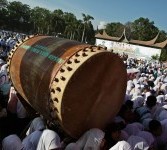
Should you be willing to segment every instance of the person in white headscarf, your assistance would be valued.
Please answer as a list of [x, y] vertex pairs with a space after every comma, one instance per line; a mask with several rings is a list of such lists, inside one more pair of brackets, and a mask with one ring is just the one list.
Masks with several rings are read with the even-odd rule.
[[141, 137], [146, 140], [146, 141], [150, 148], [155, 146], [154, 145], [155, 140], [153, 136], [150, 132], [145, 131], [141, 131], [136, 135], [140, 137]]
[[165, 95], [159, 95], [155, 98], [157, 99], [157, 104], [158, 102], [159, 106], [163, 106], [164, 104], [165, 99]]
[[14, 135], [10, 135], [4, 138], [2, 142], [2, 149], [5, 150], [23, 150], [23, 148], [24, 148], [20, 139], [16, 134], [12, 134]]
[[149, 108], [153, 119], [159, 120], [159, 121], [163, 120], [167, 118], [166, 115], [167, 115], [167, 111], [162, 107], [157, 104], [156, 101], [157, 103], [157, 98], [154, 96], [149, 96], [147, 99], [146, 103], [148, 108]]
[[142, 107], [144, 103], [144, 98], [142, 96], [139, 96], [135, 97], [131, 100], [135, 103], [133, 103], [133, 108], [135, 109], [139, 107]]
[[37, 130], [42, 131], [47, 128], [46, 127], [46, 126], [43, 119], [41, 117], [37, 117], [35, 118], [34, 118], [30, 125], [30, 126], [26, 134], [27, 135], [31, 134], [32, 133]]
[[110, 150], [132, 150], [132, 148], [130, 144], [128, 142], [124, 141], [121, 141], [119, 142], [109, 149]]
[[130, 144], [133, 150], [148, 150], [149, 148], [149, 146], [145, 140], [145, 139], [142, 138], [137, 136], [131, 135], [133, 136], [130, 136], [127, 142]]
[[143, 130], [136, 124], [131, 123], [133, 124], [128, 124], [123, 130], [127, 132], [129, 136], [133, 135], [137, 135], [138, 133], [139, 132]]
[[1, 67], [0, 72], [0, 90], [1, 90], [3, 95], [8, 95], [10, 90], [11, 85], [8, 78], [7, 73], [7, 68], [6, 70], [7, 64], [5, 64]]
[[167, 92], [167, 83], [165, 83], [161, 85], [160, 90], [162, 90], [166, 96]]
[[23, 139], [22, 143], [24, 147], [24, 149], [22, 150], [36, 150], [39, 140], [42, 134], [42, 131], [34, 131], [34, 132], [30, 134], [26, 137]]
[[80, 150], [76, 143], [71, 143], [67, 145], [65, 149], [66, 150]]
[[145, 130], [149, 130], [149, 125], [150, 121], [154, 120], [150, 118], [146, 118], [148, 119], [144, 119], [142, 122], [143, 125]]
[[55, 132], [51, 130], [45, 129], [42, 134], [40, 138], [38, 143], [37, 148], [36, 150], [45, 150], [60, 149], [61, 147], [60, 138], [58, 134]]
[[93, 129], [88, 130], [80, 139], [79, 137], [79, 139], [76, 143], [79, 148], [83, 150], [91, 149], [95, 150], [99, 150], [100, 148], [100, 146], [105, 134], [102, 130], [95, 128]]

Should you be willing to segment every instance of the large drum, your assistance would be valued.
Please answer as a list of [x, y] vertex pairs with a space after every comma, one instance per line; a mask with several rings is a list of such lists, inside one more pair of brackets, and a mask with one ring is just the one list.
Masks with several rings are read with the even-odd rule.
[[72, 137], [77, 138], [87, 130], [96, 127], [102, 129], [112, 120], [119, 110], [124, 99], [127, 79], [127, 72], [122, 60], [116, 55], [107, 51], [103, 48], [85, 44], [74, 41], [47, 36], [36, 36], [28, 38], [17, 44], [11, 52], [10, 51], [8, 62], [9, 66], [8, 70], [10, 75], [10, 78], [16, 90], [24, 99], [24, 100], [47, 119], [53, 122], [58, 122], [63, 130]]

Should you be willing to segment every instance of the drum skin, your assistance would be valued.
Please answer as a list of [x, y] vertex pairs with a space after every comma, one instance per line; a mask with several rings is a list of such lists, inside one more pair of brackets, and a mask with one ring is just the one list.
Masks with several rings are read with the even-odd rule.
[[124, 100], [127, 81], [127, 74], [126, 69], [121, 58], [115, 54], [107, 51], [103, 48], [65, 39], [57, 38], [49, 36], [32, 36], [34, 37], [29, 37], [16, 45], [9, 54], [8, 63], [8, 68], [9, 76], [16, 90], [23, 98], [26, 102], [47, 119], [56, 124], [58, 123], [65, 132], [73, 138], [77, 138], [83, 134], [87, 130], [91, 128], [97, 128], [104, 129], [108, 123], [112, 121], [112, 120], [118, 112]]

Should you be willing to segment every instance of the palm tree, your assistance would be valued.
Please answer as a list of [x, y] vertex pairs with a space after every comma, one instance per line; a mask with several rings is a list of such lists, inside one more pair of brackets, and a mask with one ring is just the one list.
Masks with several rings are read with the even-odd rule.
[[95, 19], [91, 16], [89, 15], [85, 15], [84, 13], [82, 14], [83, 18], [84, 27], [83, 30], [81, 43], [82, 42], [84, 41], [86, 28], [88, 25], [90, 21], [90, 20], [94, 20]]

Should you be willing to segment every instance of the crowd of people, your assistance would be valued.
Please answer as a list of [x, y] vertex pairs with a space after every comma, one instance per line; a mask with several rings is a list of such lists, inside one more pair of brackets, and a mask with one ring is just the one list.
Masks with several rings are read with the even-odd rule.
[[69, 150], [167, 150], [167, 70], [160, 62], [156, 61], [138, 60], [139, 59], [130, 58], [126, 55], [121, 56], [127, 69], [135, 68], [136, 69], [133, 76], [129, 77], [127, 84], [125, 99], [121, 108], [117, 115], [111, 123], [107, 125], [106, 129], [103, 130], [95, 128], [91, 129], [86, 132], [78, 139], [74, 139], [64, 136], [59, 133], [58, 129], [50, 125], [39, 113], [34, 116], [30, 116], [18, 96], [14, 88], [9, 81], [6, 68], [7, 66], [5, 58], [10, 50], [19, 39], [24, 38], [19, 34], [17, 34], [2, 32], [0, 40], [0, 49], [5, 55], [0, 55], [0, 133], [0, 149], [7, 150], [58, 150], [62, 149]]
[[9, 52], [17, 42], [25, 38], [26, 35], [22, 33], [11, 32], [11, 31], [0, 30], [0, 51], [1, 49], [0, 53], [0, 57], [6, 59]]

